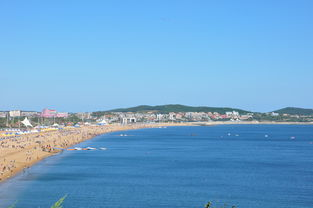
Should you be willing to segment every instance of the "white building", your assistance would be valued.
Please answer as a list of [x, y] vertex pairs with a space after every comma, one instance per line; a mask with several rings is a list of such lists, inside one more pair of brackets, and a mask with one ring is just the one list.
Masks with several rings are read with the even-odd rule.
[[157, 114], [157, 117], [156, 117], [158, 121], [159, 121], [163, 120], [164, 116], [163, 114]]
[[136, 118], [135, 117], [127, 118], [123, 117], [125, 118], [122, 118], [122, 124], [136, 123]]
[[8, 112], [2, 111], [0, 113], [0, 118], [5, 118], [7, 116]]
[[31, 111], [22, 111], [21, 114], [21, 116], [32, 117], [40, 116], [40, 113], [39, 112]]
[[228, 112], [224, 113], [227, 115], [225, 116], [232, 117], [239, 117], [240, 116], [239, 112], [235, 111], [231, 111], [233, 112]]
[[11, 110], [13, 111], [9, 111], [9, 116], [12, 117], [20, 117], [21, 115], [21, 111], [19, 110]]
[[176, 113], [169, 113], [169, 120], [176, 120]]
[[271, 115], [274, 116], [279, 116], [279, 113], [273, 112], [271, 112]]

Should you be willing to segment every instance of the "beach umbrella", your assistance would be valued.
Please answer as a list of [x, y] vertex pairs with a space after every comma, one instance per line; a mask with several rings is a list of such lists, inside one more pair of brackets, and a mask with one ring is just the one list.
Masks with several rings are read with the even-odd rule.
[[28, 120], [26, 116], [25, 118], [22, 122], [21, 120], [22, 125], [23, 123], [27, 128], [28, 126], [33, 127], [29, 120]]

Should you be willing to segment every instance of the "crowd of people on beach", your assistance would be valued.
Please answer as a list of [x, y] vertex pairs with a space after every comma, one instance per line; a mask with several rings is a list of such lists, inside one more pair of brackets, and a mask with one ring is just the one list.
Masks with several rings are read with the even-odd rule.
[[3, 162], [1, 163], [0, 164], [0, 179], [1, 179], [3, 175], [7, 172], [12, 174], [14, 169], [16, 168], [15, 164], [15, 160], [6, 161], [6, 158], [3, 158]]
[[0, 181], [10, 176], [14, 173], [16, 169], [22, 169], [27, 167], [34, 162], [39, 160], [44, 157], [48, 156], [53, 153], [60, 151], [63, 149], [83, 141], [94, 136], [98, 134], [105, 133], [109, 127], [98, 127], [92, 128], [88, 128], [84, 128], [63, 130], [51, 132], [40, 133], [28, 135], [23, 135], [16, 137], [7, 138], [0, 141]]
[[16, 173], [30, 166], [34, 163], [50, 155], [58, 152], [64, 150], [69, 147], [96, 136], [102, 134], [114, 131], [126, 130], [133, 129], [155, 127], [157, 124], [138, 124], [136, 125], [116, 125], [94, 126], [87, 126], [79, 128], [62, 129], [62, 130], [23, 135], [17, 137], [7, 138], [0, 141], [0, 181], [10, 177]]

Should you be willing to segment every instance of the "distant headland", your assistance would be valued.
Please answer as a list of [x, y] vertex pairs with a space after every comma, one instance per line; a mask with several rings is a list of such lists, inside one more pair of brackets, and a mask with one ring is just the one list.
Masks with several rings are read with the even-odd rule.
[[62, 112], [52, 109], [44, 109], [40, 112], [34, 111], [13, 110], [4, 111], [0, 111], [0, 128], [20, 128], [24, 127], [21, 121], [27, 118], [32, 126], [51, 125], [62, 125], [69, 126], [77, 124], [80, 125], [86, 123], [106, 123], [110, 124], [115, 123], [130, 123], [173, 122], [225, 122], [229, 121], [244, 122], [300, 122], [304, 123], [313, 122], [313, 109], [308, 109], [292, 107], [288, 107], [264, 113], [260, 112], [254, 112], [237, 108], [225, 107], [214, 107], [200, 106], [196, 107], [177, 104], [171, 104], [167, 105], [156, 105], [158, 106], [143, 105], [127, 108], [121, 108], [109, 110], [90, 112], [82, 112], [74, 113]]

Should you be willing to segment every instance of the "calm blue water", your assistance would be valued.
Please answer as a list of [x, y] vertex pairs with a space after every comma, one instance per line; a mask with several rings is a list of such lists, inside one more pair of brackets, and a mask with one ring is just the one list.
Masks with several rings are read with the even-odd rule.
[[148, 207], [157, 208], [191, 208], [202, 207], [208, 200], [220, 205], [226, 203], [236, 205], [240, 208], [313, 208], [313, 126], [303, 125], [223, 125], [209, 127], [169, 127], [165, 129], [146, 129], [121, 132], [130, 136], [120, 137], [121, 131], [100, 136], [76, 146], [108, 147], [108, 151], [67, 151], [47, 159], [14, 178], [0, 185], [0, 207], [4, 207], [18, 199], [17, 208], [25, 208], [48, 207], [59, 198], [68, 193], [64, 208], [96, 208], [100, 207], [117, 208], [144, 208]]

